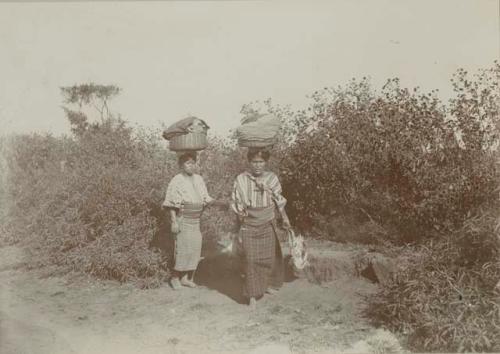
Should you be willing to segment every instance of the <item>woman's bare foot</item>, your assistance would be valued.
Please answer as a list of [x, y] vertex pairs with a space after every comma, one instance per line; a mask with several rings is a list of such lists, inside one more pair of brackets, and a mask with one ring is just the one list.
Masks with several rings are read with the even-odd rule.
[[180, 283], [184, 286], [192, 288], [196, 288], [196, 284], [185, 275], [181, 280]]
[[178, 290], [181, 289], [181, 285], [178, 278], [176, 277], [172, 277], [170, 281], [171, 285], [174, 290]]
[[267, 293], [271, 295], [275, 295], [278, 291], [278, 290], [273, 288], [269, 288], [266, 290], [266, 294]]
[[255, 309], [256, 311], [256, 300], [253, 296], [251, 299], [250, 297], [249, 304], [250, 310], [254, 311]]

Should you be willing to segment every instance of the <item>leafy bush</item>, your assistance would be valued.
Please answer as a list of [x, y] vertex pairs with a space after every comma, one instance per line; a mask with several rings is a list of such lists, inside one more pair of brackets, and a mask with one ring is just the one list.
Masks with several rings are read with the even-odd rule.
[[500, 277], [500, 225], [497, 213], [485, 212], [469, 221], [466, 225], [454, 235], [437, 241], [430, 242], [408, 253], [406, 263], [396, 275], [395, 281], [382, 289], [380, 293], [372, 297], [368, 315], [389, 328], [406, 334], [410, 348], [418, 351], [461, 352], [481, 351], [494, 352], [500, 351], [500, 290], [498, 281]]
[[11, 174], [10, 192], [15, 202], [9, 208], [10, 233], [35, 253], [31, 266], [55, 265], [70, 270], [84, 271], [102, 278], [111, 278], [123, 281], [155, 275], [166, 276], [165, 257], [148, 246], [156, 230], [155, 220], [148, 215], [152, 207], [160, 203], [169, 171], [169, 161], [166, 154], [154, 140], [143, 140], [132, 137], [131, 132], [123, 122], [109, 120], [73, 140], [34, 135], [16, 137], [12, 142], [9, 163]]
[[38, 134], [13, 136], [3, 145], [5, 164], [9, 173], [4, 175], [8, 205], [5, 209], [6, 231], [3, 236], [5, 242], [20, 242], [33, 253], [28, 266], [33, 267], [53, 266], [58, 271], [82, 271], [104, 279], [115, 279], [121, 281], [141, 280], [142, 287], [156, 285], [168, 275], [167, 263], [171, 244], [169, 240], [165, 212], [160, 209], [167, 183], [178, 170], [175, 154], [168, 152], [160, 130], [131, 129], [125, 122], [109, 113], [107, 99], [118, 92], [114, 87], [100, 86], [91, 84], [63, 89], [67, 104], [80, 104], [96, 103], [99, 108], [99, 122], [90, 122], [88, 114], [66, 108], [73, 132], [73, 137], [56, 137]]
[[495, 124], [498, 110], [498, 78], [500, 67], [497, 62], [494, 68], [482, 72], [471, 82], [464, 71], [459, 71], [455, 77], [454, 85], [457, 95], [448, 108], [438, 99], [436, 91], [426, 94], [401, 88], [397, 79], [389, 80], [379, 94], [372, 90], [367, 79], [359, 81], [354, 80], [345, 88], [325, 89], [314, 94], [308, 117], [302, 114], [294, 121], [298, 126], [296, 138], [290, 147], [284, 151], [281, 172], [285, 192], [290, 202], [289, 209], [297, 224], [302, 227], [311, 227], [315, 214], [329, 215], [340, 212], [367, 216], [382, 225], [394, 226], [403, 240], [414, 240], [433, 230], [452, 231], [461, 225], [471, 211], [490, 199], [493, 194], [498, 176], [494, 151], [498, 148], [498, 128]]
[[[439, 100], [437, 92], [423, 94], [417, 89], [411, 91], [400, 87], [398, 80], [389, 80], [380, 92], [374, 92], [367, 79], [351, 81], [346, 87], [326, 88], [312, 95], [313, 102], [306, 111], [290, 112], [285, 108], [272, 106], [270, 101], [264, 102], [264, 109], [281, 115], [286, 121], [278, 148], [281, 159], [281, 175], [290, 214], [299, 227], [343, 241], [374, 242], [384, 245], [389, 253], [400, 253], [400, 268], [393, 282], [382, 287], [380, 292], [369, 299], [368, 315], [378, 323], [405, 334], [411, 349], [429, 351], [499, 351], [500, 307], [499, 219], [499, 189], [498, 149], [500, 125], [499, 114], [500, 65], [496, 63], [491, 69], [483, 70], [471, 78], [467, 72], [459, 70], [451, 80], [457, 96], [446, 105]], [[420, 241], [402, 250], [387, 242], [387, 238], [393, 241]], [[256, 102], [245, 109], [257, 107]]]
[[[167, 277], [173, 244], [169, 232], [169, 219], [161, 206], [168, 182], [178, 171], [176, 155], [166, 149], [166, 143], [161, 137], [160, 129], [132, 129], [122, 120], [113, 116], [107, 108], [107, 94], [117, 94], [115, 88], [91, 84], [63, 89], [67, 97], [66, 103], [79, 105], [95, 101], [99, 102], [98, 122], [90, 122], [88, 114], [65, 108], [72, 127], [73, 137], [56, 137], [38, 134], [14, 136], [5, 144], [5, 161], [9, 174], [4, 176], [10, 202], [6, 209], [7, 232], [2, 236], [5, 242], [20, 242], [31, 251], [29, 266], [35, 268], [50, 266], [57, 272], [75, 271], [88, 273], [100, 279], [115, 279], [122, 282], [135, 281], [146, 287], [157, 285]], [[235, 175], [240, 172], [241, 164], [240, 151], [233, 149], [227, 140], [210, 138], [210, 147], [200, 155], [201, 171], [207, 181], [210, 194], [227, 200]], [[202, 221], [202, 232], [208, 241], [228, 230], [231, 220], [228, 213], [221, 213], [216, 210], [207, 210]]]
[[[422, 201], [430, 210], [425, 215], [442, 217], [439, 224], [446, 232], [439, 238], [425, 240], [419, 245], [410, 248], [399, 258], [401, 265], [392, 283], [384, 286], [378, 294], [370, 299], [368, 315], [383, 325], [406, 334], [409, 347], [421, 351], [481, 351], [496, 352], [500, 350], [499, 334], [500, 326], [500, 287], [500, 220], [498, 216], [500, 211], [498, 157], [499, 108], [498, 83], [500, 68], [497, 62], [494, 68], [482, 71], [471, 80], [466, 72], [461, 70], [456, 74], [453, 81], [457, 97], [451, 101], [448, 111], [453, 118], [448, 122], [456, 142], [455, 146], [442, 143], [442, 164], [436, 164], [428, 173], [422, 187], [448, 179], [449, 187]], [[427, 174], [418, 172], [418, 178]], [[425, 226], [425, 217], [420, 224]]]

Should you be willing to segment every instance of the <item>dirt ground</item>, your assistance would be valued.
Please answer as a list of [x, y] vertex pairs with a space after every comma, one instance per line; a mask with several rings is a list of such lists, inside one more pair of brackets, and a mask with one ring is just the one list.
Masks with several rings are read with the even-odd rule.
[[350, 276], [338, 277], [325, 284], [313, 284], [305, 278], [294, 279], [290, 277], [278, 294], [266, 296], [259, 301], [257, 311], [251, 312], [240, 295], [241, 280], [228, 264], [230, 260], [224, 256], [208, 258], [201, 263], [195, 280], [201, 285], [195, 289], [172, 290], [167, 284], [157, 289], [141, 290], [131, 285], [120, 285], [114, 282], [97, 282], [83, 276], [72, 276], [41, 278], [37, 271], [26, 271], [21, 267], [24, 255], [20, 248], [12, 246], [0, 248], [0, 280], [1, 292], [0, 315], [0, 352], [5, 354], [112, 353], [283, 353], [352, 352], [369, 351], [368, 347], [359, 345], [376, 332], [361, 315], [364, 296], [376, 291], [376, 285], [364, 279]]

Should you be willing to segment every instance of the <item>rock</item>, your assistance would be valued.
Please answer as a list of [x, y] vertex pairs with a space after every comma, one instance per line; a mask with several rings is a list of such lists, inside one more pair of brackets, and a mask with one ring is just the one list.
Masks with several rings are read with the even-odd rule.
[[352, 247], [328, 241], [323, 241], [307, 240], [307, 244], [309, 265], [300, 271], [294, 268], [290, 258], [289, 252], [284, 252], [287, 272], [291, 278], [304, 278], [313, 283], [324, 285], [336, 280], [344, 278], [363, 277], [375, 283], [386, 284], [390, 281], [397, 269], [394, 260], [376, 252], [372, 251], [366, 247]]
[[306, 277], [311, 282], [321, 284], [326, 283], [345, 277], [352, 277], [358, 275], [356, 274], [355, 263], [353, 257], [354, 252], [331, 249], [318, 250], [309, 248], [309, 265], [303, 271], [296, 273], [296, 277]]
[[366, 254], [362, 257], [356, 262], [359, 275], [360, 275], [374, 282], [382, 284], [386, 284], [391, 281], [394, 274], [396, 270], [396, 266], [393, 260], [382, 255], [377, 253], [369, 253], [371, 254]]
[[384, 256], [380, 255], [377, 255], [371, 259], [371, 265], [374, 271], [377, 278], [378, 282], [382, 284], [386, 284], [391, 281], [394, 274], [396, 270], [396, 266], [392, 260]]

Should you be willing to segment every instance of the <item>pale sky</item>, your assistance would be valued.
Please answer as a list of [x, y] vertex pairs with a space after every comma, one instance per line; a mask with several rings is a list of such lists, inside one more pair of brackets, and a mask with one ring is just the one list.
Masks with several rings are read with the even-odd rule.
[[403, 86], [419, 86], [426, 90], [439, 89], [445, 99], [451, 94], [450, 76], [460, 66], [472, 71], [489, 66], [500, 56], [499, 0], [357, 0], [337, 1], [234, 1], [144, 2], [0, 3], [0, 129], [2, 133], [39, 131], [65, 133], [70, 129], [61, 108], [60, 87], [80, 83], [115, 84], [124, 90], [111, 105], [126, 120], [146, 126], [158, 126], [159, 122], [169, 124], [189, 114], [194, 114], [206, 120], [215, 132], [223, 133], [239, 124], [241, 104], [271, 97], [275, 103], [290, 104], [295, 108], [305, 108], [309, 102], [307, 95], [323, 87], [345, 84], [352, 77], [370, 76], [375, 87], [380, 87], [388, 77], [400, 77]]

